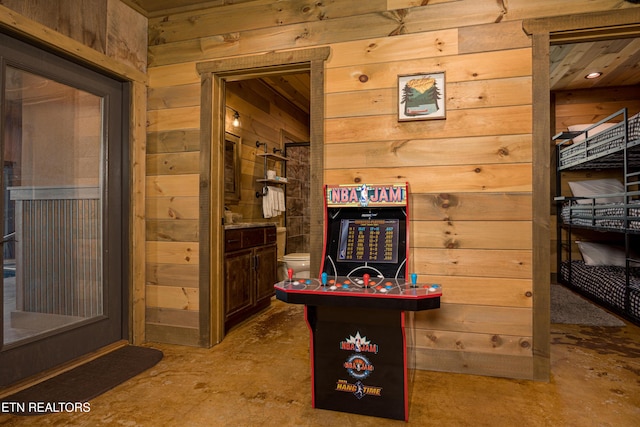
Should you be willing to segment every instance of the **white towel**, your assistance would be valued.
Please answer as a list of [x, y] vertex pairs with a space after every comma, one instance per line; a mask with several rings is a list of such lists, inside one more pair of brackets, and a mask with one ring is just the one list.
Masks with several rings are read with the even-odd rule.
[[284, 190], [281, 188], [272, 186], [268, 186], [266, 194], [263, 194], [263, 214], [264, 218], [270, 218], [275, 217], [279, 215], [285, 211], [285, 199]]
[[262, 196], [263, 210], [263, 214], [264, 218], [271, 218], [273, 215], [273, 199], [270, 193], [271, 193], [269, 187], [266, 187], [266, 194], [265, 192], [265, 188], [263, 188]]

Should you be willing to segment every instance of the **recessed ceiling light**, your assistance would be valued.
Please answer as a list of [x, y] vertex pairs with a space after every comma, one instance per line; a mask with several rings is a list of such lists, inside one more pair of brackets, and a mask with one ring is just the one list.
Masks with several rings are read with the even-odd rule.
[[599, 72], [593, 72], [589, 73], [584, 77], [587, 79], [595, 79], [601, 76], [604, 73], [597, 71]]

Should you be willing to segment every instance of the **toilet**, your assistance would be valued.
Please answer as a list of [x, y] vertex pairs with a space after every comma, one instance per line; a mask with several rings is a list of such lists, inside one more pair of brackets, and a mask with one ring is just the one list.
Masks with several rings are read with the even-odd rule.
[[278, 280], [281, 281], [288, 278], [287, 271], [291, 267], [294, 272], [294, 277], [299, 278], [306, 278], [310, 277], [310, 253], [297, 253], [285, 254], [286, 238], [286, 227], [277, 227], [277, 245], [278, 267]]
[[289, 268], [293, 269], [294, 274], [293, 275], [294, 278], [310, 278], [310, 253], [290, 253], [283, 256], [285, 273]]

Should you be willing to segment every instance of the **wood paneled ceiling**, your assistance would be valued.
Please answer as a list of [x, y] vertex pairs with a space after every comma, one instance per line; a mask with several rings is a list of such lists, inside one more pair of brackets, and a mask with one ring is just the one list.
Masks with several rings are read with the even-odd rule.
[[260, 79], [271, 88], [308, 115], [310, 112], [310, 73], [304, 73], [290, 74], [274, 76], [267, 76]]
[[[596, 87], [606, 87], [640, 85], [640, 38], [625, 38], [599, 41], [557, 45], [551, 46], [550, 53], [550, 86], [552, 91], [584, 89]], [[584, 78], [590, 72], [603, 72], [602, 76], [592, 80]]]

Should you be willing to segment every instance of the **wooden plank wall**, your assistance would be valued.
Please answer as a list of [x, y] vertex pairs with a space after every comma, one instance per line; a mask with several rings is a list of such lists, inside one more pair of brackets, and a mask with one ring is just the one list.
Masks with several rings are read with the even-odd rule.
[[[196, 62], [291, 49], [329, 45], [332, 52], [325, 69], [325, 183], [381, 182], [409, 182], [412, 193], [411, 269], [419, 274], [421, 280], [442, 283], [444, 290], [442, 309], [415, 316], [418, 368], [532, 379], [533, 373], [532, 251], [532, 45], [521, 29], [523, 19], [558, 15], [557, 1], [442, 0], [423, 2], [412, 0], [372, 0], [364, 2], [308, 2], [301, 0], [257, 1], [161, 16], [149, 20], [149, 59], [150, 107], [148, 124], [149, 152], [182, 153], [197, 151], [199, 107], [184, 100], [184, 92], [197, 91]], [[398, 74], [445, 71], [447, 82], [447, 120], [397, 122], [397, 78]], [[172, 175], [147, 175], [148, 209], [167, 221], [184, 218], [197, 212], [197, 173], [191, 170]], [[193, 266], [198, 245], [190, 241], [147, 242], [148, 270]], [[158, 310], [196, 311], [191, 293], [181, 292], [181, 283], [159, 274], [156, 282], [148, 282], [148, 291], [158, 294]], [[623, 7], [618, 0], [566, 0], [561, 9], [562, 14], [577, 14]], [[154, 94], [166, 93], [154, 103]]]
[[[626, 107], [630, 116], [640, 111], [640, 87], [635, 86], [627, 87], [599, 89], [588, 89], [554, 92], [552, 98], [555, 114], [555, 134], [567, 130], [570, 125], [594, 123]], [[567, 182], [603, 178], [616, 178], [623, 181], [623, 177], [620, 171], [569, 171], [562, 174], [562, 195], [572, 194]], [[557, 248], [557, 236], [555, 232], [557, 221], [554, 204], [552, 210], [551, 272], [557, 274], [557, 264], [556, 260]], [[602, 240], [604, 236], [600, 233], [591, 233], [579, 232], [580, 239], [597, 240]], [[554, 169], [552, 169], [551, 186], [551, 197], [555, 197], [555, 186], [556, 178]], [[579, 253], [574, 243], [572, 252], [574, 256]], [[552, 142], [551, 155], [555, 157], [555, 148]], [[566, 240], [566, 234], [562, 233], [562, 239]], [[562, 259], [567, 259], [564, 253]], [[552, 164], [556, 161], [553, 157]]]

